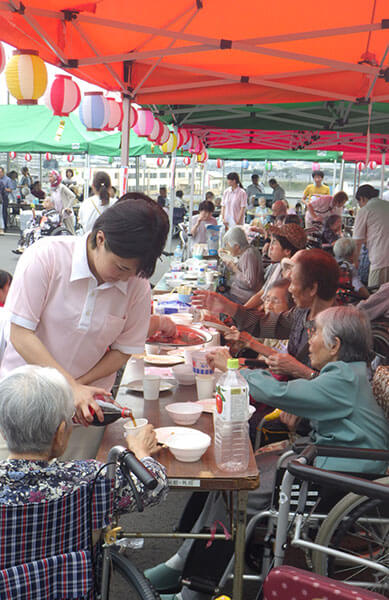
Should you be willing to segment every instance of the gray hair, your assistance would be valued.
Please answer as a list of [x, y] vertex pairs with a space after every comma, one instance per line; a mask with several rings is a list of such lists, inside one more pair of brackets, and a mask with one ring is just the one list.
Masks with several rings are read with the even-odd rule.
[[10, 451], [18, 454], [27, 453], [43, 453], [50, 450], [55, 433], [62, 422], [70, 423], [74, 409], [74, 399], [72, 389], [62, 374], [53, 368], [25, 365], [14, 370], [0, 382], [0, 428], [5, 438]]
[[346, 362], [351, 362], [362, 361], [369, 362], [373, 344], [370, 323], [364, 312], [354, 307], [339, 306], [329, 308], [319, 313], [315, 320], [317, 325], [321, 326], [324, 345], [329, 349], [332, 347], [338, 337], [341, 343], [338, 360]]
[[246, 235], [243, 229], [237, 226], [230, 229], [227, 232], [224, 236], [224, 244], [228, 244], [231, 246], [238, 245], [242, 249], [246, 249], [249, 245]]
[[355, 241], [351, 238], [342, 237], [338, 239], [335, 243], [333, 247], [334, 255], [337, 260], [344, 260], [352, 257], [355, 251], [356, 245]]

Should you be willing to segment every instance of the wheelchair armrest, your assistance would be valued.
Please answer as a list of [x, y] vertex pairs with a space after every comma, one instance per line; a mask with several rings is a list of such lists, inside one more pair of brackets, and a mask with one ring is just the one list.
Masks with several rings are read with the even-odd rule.
[[[389, 450], [372, 449], [348, 447], [327, 446], [319, 445], [313, 445], [317, 451], [317, 456], [326, 457], [348, 458], [381, 461], [385, 461], [389, 462]], [[296, 453], [300, 453], [306, 449], [307, 447], [306, 443], [300, 442], [295, 442], [293, 445], [293, 449]]]
[[287, 469], [291, 474], [300, 479], [311, 481], [320, 484], [333, 485], [354, 493], [365, 496], [382, 500], [389, 501], [389, 487], [379, 483], [366, 480], [356, 477], [335, 472], [327, 471], [312, 466], [304, 465], [296, 461], [291, 461], [288, 465]]

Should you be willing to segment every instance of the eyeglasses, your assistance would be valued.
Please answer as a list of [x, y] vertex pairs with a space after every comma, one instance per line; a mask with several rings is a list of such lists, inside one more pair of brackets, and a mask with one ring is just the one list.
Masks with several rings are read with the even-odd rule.
[[264, 299], [264, 303], [270, 303], [275, 305], [280, 304], [283, 302], [282, 300], [276, 297], [266, 296]]

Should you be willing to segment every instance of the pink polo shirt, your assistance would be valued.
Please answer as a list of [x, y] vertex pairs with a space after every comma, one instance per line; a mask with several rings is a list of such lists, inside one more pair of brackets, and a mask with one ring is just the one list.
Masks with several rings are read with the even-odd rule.
[[242, 207], [247, 207], [247, 195], [244, 189], [243, 189], [238, 186], [234, 191], [230, 186], [226, 189], [223, 195], [222, 201], [222, 205], [224, 208], [224, 220], [228, 223], [229, 227], [233, 227], [237, 225], [244, 225], [244, 214], [239, 221], [239, 215]]
[[[134, 277], [125, 282], [98, 284], [88, 265], [86, 247], [87, 237], [66, 236], [42, 239], [26, 250], [18, 263], [6, 303], [11, 322], [34, 331], [56, 361], [76, 379], [91, 369], [103, 356], [109, 346], [126, 354], [143, 352], [150, 319], [150, 283], [146, 280]], [[26, 363], [8, 340], [1, 366], [0, 377]], [[115, 378], [114, 374], [93, 383], [110, 390]]]

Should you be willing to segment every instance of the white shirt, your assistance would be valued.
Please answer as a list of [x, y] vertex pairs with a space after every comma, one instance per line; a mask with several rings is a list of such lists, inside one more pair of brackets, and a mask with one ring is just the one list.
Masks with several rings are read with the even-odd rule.
[[102, 205], [100, 198], [97, 194], [93, 196], [88, 198], [81, 204], [78, 217], [81, 224], [85, 232], [89, 232], [91, 231], [96, 220], [100, 215], [117, 201], [117, 198], [110, 199], [108, 205]]
[[353, 238], [357, 240], [365, 240], [368, 250], [372, 270], [389, 267], [389, 203], [378, 198], [373, 198], [368, 201], [366, 205], [359, 209], [356, 218], [354, 227]]
[[[19, 260], [5, 306], [10, 314], [10, 321], [34, 332], [57, 362], [76, 379], [96, 365], [110, 347], [126, 354], [143, 352], [149, 324], [151, 296], [149, 281], [135, 277], [127, 281], [107, 282], [99, 285], [89, 268], [86, 247], [87, 235], [81, 237], [69, 236], [41, 239], [27, 249]], [[25, 363], [24, 359], [18, 354], [12, 344], [8, 341], [0, 371], [0, 376]], [[92, 383], [110, 390], [115, 378], [115, 373]]]

